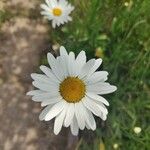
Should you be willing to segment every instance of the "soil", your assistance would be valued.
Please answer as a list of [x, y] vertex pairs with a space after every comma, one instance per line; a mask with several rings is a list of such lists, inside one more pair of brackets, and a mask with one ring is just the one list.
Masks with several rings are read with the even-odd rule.
[[[32, 102], [30, 97], [26, 96], [26, 92], [30, 91], [32, 88], [30, 74], [37, 71], [42, 54], [46, 51], [50, 44], [49, 45], [48, 29], [46, 24], [40, 19], [33, 19], [27, 15], [28, 16], [17, 15], [2, 25], [0, 35], [0, 121], [1, 119], [0, 128], [0, 150], [63, 150], [67, 149], [74, 150], [77, 141], [77, 137], [73, 137], [67, 129], [63, 129], [59, 136], [55, 136], [53, 133], [53, 122], [40, 122], [38, 117], [42, 109], [39, 103]], [[36, 9], [37, 5], [34, 0], [31, 1], [14, 0], [10, 1], [7, 1], [5, 5], [6, 5], [7, 9], [13, 10], [13, 8], [17, 8], [17, 12], [14, 13], [17, 14], [19, 9], [23, 12], [32, 12]]]

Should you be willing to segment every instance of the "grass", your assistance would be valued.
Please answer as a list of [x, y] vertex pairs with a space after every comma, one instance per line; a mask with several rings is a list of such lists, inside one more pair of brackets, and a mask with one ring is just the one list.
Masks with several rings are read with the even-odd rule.
[[2, 25], [5, 21], [6, 21], [10, 19], [11, 15], [9, 12], [2, 10], [0, 10], [0, 29]]
[[[150, 146], [150, 116], [149, 118], [150, 110], [150, 103], [149, 99], [150, 95], [150, 83], [149, 79], [150, 75], [150, 13], [150, 0], [144, 0], [143, 1], [135, 0], [131, 1], [117, 0], [110, 1], [110, 0], [103, 1], [99, 0], [81, 0], [83, 1], [75, 0], [69, 0], [75, 7], [73, 14], [73, 22], [51, 31], [51, 36], [53, 40], [53, 43], [58, 43], [65, 46], [69, 51], [73, 51], [77, 53], [82, 50], [86, 50], [89, 59], [96, 55], [97, 56], [103, 57], [103, 69], [108, 71], [110, 73], [109, 78], [109, 82], [117, 86], [118, 88], [117, 92], [106, 97], [110, 103], [108, 119], [104, 126], [98, 128], [95, 135], [90, 137], [90, 142], [81, 136], [82, 141], [78, 149], [84, 150], [99, 149], [100, 145], [104, 145], [100, 149], [112, 150], [115, 143], [119, 144], [117, 149], [126, 150], [138, 150], [139, 148], [142, 150], [148, 150]], [[137, 125], [142, 129], [141, 133], [137, 134], [133, 130]], [[100, 143], [100, 139], [104, 143]]]

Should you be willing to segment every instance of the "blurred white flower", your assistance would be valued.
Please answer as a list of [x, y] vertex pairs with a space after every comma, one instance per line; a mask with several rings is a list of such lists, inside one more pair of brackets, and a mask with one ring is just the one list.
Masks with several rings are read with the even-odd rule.
[[40, 68], [45, 75], [33, 73], [31, 76], [33, 80], [33, 85], [40, 90], [31, 91], [26, 94], [33, 96], [32, 100], [37, 102], [41, 102], [41, 106], [47, 106], [41, 113], [39, 117], [41, 121], [42, 120], [49, 121], [55, 117], [54, 129], [54, 133], [57, 135], [61, 130], [62, 126], [68, 127], [70, 126], [73, 135], [77, 135], [80, 128], [82, 131], [86, 127], [87, 129], [96, 130], [96, 123], [93, 114], [99, 117], [103, 120], [106, 120], [108, 111], [105, 105], [109, 106], [108, 101], [99, 95], [107, 94], [113, 92], [117, 89], [116, 86], [111, 85], [106, 82], [108, 74], [106, 71], [100, 71], [94, 72], [98, 69], [102, 62], [102, 59], [92, 59], [86, 62], [86, 55], [84, 51], [80, 52], [75, 60], [75, 55], [72, 51], [68, 54], [64, 47], [60, 47], [60, 55], [56, 58], [49, 52], [47, 56], [48, 62], [51, 68], [42, 65]]
[[139, 127], [134, 127], [134, 129], [133, 129], [136, 134], [139, 134], [140, 133], [142, 129]]
[[45, 16], [48, 20], [52, 20], [52, 27], [54, 28], [57, 26], [55, 25], [60, 26], [62, 24], [69, 22], [67, 21], [72, 21], [72, 18], [69, 16], [70, 14], [74, 9], [74, 7], [69, 4], [68, 3], [66, 0], [45, 0], [46, 4], [41, 4], [41, 9], [42, 7], [43, 11], [41, 11], [41, 14]]
[[129, 2], [125, 2], [124, 4], [127, 8], [129, 6]]
[[118, 149], [119, 146], [116, 142], [113, 146], [113, 147], [115, 150]]

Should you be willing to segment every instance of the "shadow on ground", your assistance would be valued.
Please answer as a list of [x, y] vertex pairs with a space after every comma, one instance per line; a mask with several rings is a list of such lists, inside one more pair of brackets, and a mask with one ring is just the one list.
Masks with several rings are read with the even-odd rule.
[[[48, 45], [47, 29], [43, 23], [39, 21], [31, 20], [28, 18], [16, 17], [3, 24], [0, 34], [0, 121], [1, 119], [0, 128], [0, 149], [3, 150], [60, 150], [69, 149], [67, 148], [68, 131], [64, 129], [58, 137], [53, 134], [53, 122], [40, 122], [38, 118], [39, 114], [41, 110], [40, 104], [35, 103], [31, 101], [31, 98], [26, 96], [26, 92], [32, 89], [31, 82], [30, 73], [37, 71], [37, 68], [41, 55]], [[70, 149], [74, 149], [72, 144]]]

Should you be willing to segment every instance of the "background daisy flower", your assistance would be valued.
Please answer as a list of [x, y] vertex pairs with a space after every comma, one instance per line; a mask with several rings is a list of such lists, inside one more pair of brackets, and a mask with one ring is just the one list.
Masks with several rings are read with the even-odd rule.
[[142, 131], [141, 127], [134, 127], [133, 132], [134, 130], [134, 133], [138, 134]]
[[82, 131], [86, 127], [87, 129], [96, 130], [96, 125], [95, 120], [93, 114], [99, 117], [103, 120], [106, 120], [108, 112], [105, 106], [109, 106], [108, 101], [99, 95], [111, 93], [117, 89], [116, 86], [113, 86], [106, 82], [108, 74], [106, 71], [100, 71], [94, 72], [98, 69], [102, 62], [102, 59], [92, 59], [86, 62], [86, 56], [84, 51], [81, 51], [75, 60], [75, 55], [72, 51], [68, 54], [64, 47], [60, 47], [60, 55], [56, 58], [50, 53], [48, 53], [47, 57], [50, 68], [44, 66], [40, 66], [40, 68], [45, 75], [33, 73], [31, 76], [33, 80], [33, 85], [40, 90], [31, 91], [26, 94], [33, 96], [32, 100], [37, 102], [41, 102], [41, 106], [46, 107], [39, 116], [40, 120], [50, 121], [51, 119], [55, 118], [54, 128], [54, 132], [57, 136], [63, 126], [68, 127], [70, 126], [73, 135], [77, 135], [80, 128]]
[[41, 4], [41, 9], [42, 7], [43, 11], [41, 11], [41, 14], [45, 16], [48, 20], [52, 20], [52, 27], [55, 28], [57, 24], [57, 26], [60, 26], [62, 24], [69, 22], [67, 21], [72, 21], [72, 19], [69, 15], [74, 9], [74, 7], [69, 4], [68, 3], [66, 0], [58, 0], [60, 1], [54, 0], [45, 0], [46, 4]]

